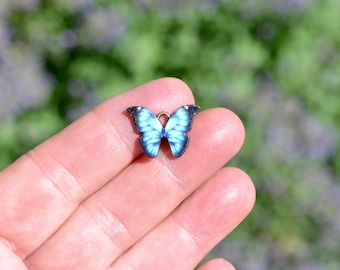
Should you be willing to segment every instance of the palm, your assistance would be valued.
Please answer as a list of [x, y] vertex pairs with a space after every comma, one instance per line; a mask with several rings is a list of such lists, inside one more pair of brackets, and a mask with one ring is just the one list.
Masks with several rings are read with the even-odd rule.
[[[213, 246], [227, 235], [249, 213], [254, 201], [254, 188], [246, 174], [235, 168], [219, 169], [237, 153], [243, 142], [244, 132], [242, 124], [234, 114], [224, 109], [213, 109], [199, 113], [195, 118], [193, 128], [190, 132], [191, 141], [186, 153], [180, 158], [172, 157], [168, 146], [163, 144], [157, 158], [151, 159], [144, 155], [138, 143], [138, 135], [126, 111], [129, 106], [140, 104], [156, 112], [166, 110], [170, 112], [184, 104], [194, 104], [191, 92], [181, 81], [173, 79], [161, 79], [144, 85], [106, 101], [55, 136], [20, 158], [16, 162], [0, 173], [0, 269], [192, 269]], [[218, 265], [231, 267], [226, 261], [216, 260], [204, 265], [201, 269], [211, 269]]]

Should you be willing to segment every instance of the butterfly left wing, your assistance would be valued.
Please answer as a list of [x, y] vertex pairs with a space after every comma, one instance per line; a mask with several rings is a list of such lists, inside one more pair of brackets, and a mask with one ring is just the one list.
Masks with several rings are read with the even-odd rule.
[[193, 118], [199, 109], [199, 107], [194, 105], [187, 105], [181, 107], [174, 112], [169, 119], [165, 127], [165, 137], [167, 137], [171, 150], [173, 155], [177, 157], [181, 156], [185, 151], [188, 145], [189, 141], [189, 136], [184, 133], [192, 129]]
[[157, 157], [159, 150], [162, 136], [163, 128], [161, 124], [157, 118], [152, 112], [145, 108], [140, 106], [131, 106], [127, 110], [133, 118], [136, 127], [139, 132], [143, 133], [139, 140], [142, 148], [145, 153], [151, 158]]

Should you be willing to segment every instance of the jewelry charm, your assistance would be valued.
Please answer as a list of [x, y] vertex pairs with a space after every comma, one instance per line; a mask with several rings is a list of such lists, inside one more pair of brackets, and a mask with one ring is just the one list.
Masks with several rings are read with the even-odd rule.
[[[185, 151], [189, 142], [189, 137], [185, 132], [191, 130], [194, 116], [201, 107], [194, 105], [186, 105], [177, 109], [171, 116], [167, 112], [162, 112], [155, 116], [149, 109], [139, 106], [133, 106], [126, 109], [132, 117], [137, 130], [143, 134], [139, 139], [142, 148], [146, 155], [147, 155], [151, 158], [157, 157], [162, 139], [164, 136], [168, 140], [172, 154], [176, 157], [180, 157]], [[162, 115], [167, 116], [168, 120], [164, 128], [159, 120]]]

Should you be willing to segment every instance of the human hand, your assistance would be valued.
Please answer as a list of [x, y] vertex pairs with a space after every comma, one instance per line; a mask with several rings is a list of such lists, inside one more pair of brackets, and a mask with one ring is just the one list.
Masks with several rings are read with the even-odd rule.
[[[145, 106], [155, 113], [162, 111], [172, 112], [180, 106], [194, 103], [192, 93], [184, 83], [176, 79], [166, 78], [150, 82], [108, 100], [101, 104], [56, 135], [30, 151], [0, 173], [0, 269], [83, 269], [193, 269], [204, 256], [209, 251], [241, 222], [252, 208], [255, 198], [254, 186], [248, 176], [237, 168], [220, 168], [239, 151], [244, 139], [244, 128], [238, 117], [230, 111], [220, 108], [206, 110], [196, 114], [190, 136], [190, 144], [182, 157], [174, 159], [167, 144], [162, 144], [159, 155], [152, 160], [143, 153], [138, 140], [139, 135], [136, 131], [131, 118], [126, 111], [127, 107], [135, 105]], [[232, 265], [222, 259], [215, 259], [201, 266], [200, 270], [217, 269], [233, 269]]]

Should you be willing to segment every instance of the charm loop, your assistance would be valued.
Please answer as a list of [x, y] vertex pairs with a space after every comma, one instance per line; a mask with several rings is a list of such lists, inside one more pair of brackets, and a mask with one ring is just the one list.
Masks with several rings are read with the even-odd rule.
[[157, 118], [159, 121], [161, 116], [166, 115], [169, 120], [170, 116], [167, 112], [162, 111], [164, 112], [160, 112], [157, 116]]

